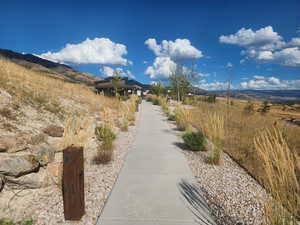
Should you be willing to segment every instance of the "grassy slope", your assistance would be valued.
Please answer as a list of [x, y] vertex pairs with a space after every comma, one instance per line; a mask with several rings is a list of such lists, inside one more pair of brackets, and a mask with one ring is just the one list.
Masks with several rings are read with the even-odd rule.
[[40, 73], [32, 71], [3, 58], [0, 58], [0, 130], [3, 133], [11, 132], [12, 133], [23, 131], [28, 131], [40, 128], [50, 123], [60, 124], [64, 125], [68, 118], [76, 116], [82, 116], [86, 114], [93, 115], [99, 114], [105, 108], [109, 109], [112, 115], [112, 119], [117, 119], [120, 115], [120, 111], [121, 103], [116, 100], [97, 95], [88, 87], [84, 85], [67, 82], [59, 79], [55, 79]]
[[93, 85], [94, 81], [101, 79], [91, 74], [79, 72], [68, 66], [63, 64], [55, 63], [51, 61], [40, 58], [34, 55], [28, 54], [22, 54], [8, 50], [0, 49], [0, 55], [8, 60], [13, 62], [26, 68], [39, 73], [42, 73], [49, 76], [63, 80], [71, 82], [79, 83], [83, 83], [89, 85]]

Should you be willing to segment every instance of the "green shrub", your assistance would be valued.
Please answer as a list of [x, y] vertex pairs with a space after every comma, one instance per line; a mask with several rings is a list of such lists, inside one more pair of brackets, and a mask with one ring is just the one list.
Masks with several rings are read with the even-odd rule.
[[111, 161], [113, 157], [113, 140], [109, 139], [105, 139], [101, 144], [97, 150], [97, 153], [93, 160], [94, 163], [97, 164], [105, 164]]
[[122, 96], [119, 97], [121, 101], [125, 101], [129, 100], [129, 97], [126, 95]]
[[139, 105], [140, 104], [142, 103], [142, 98], [140, 96], [137, 101]]
[[261, 106], [260, 110], [262, 114], [265, 114], [270, 111], [271, 106], [270, 106], [268, 101], [264, 101]]
[[102, 141], [101, 145], [98, 147], [96, 156], [94, 157], [93, 162], [96, 164], [103, 164], [107, 163], [111, 161], [113, 157], [113, 141], [114, 141], [116, 137], [112, 130], [110, 128], [106, 127], [97, 127], [96, 129], [95, 127], [95, 132], [96, 136], [99, 141]]
[[0, 219], [0, 225], [14, 225], [15, 224], [12, 220], [8, 219]]
[[173, 121], [177, 120], [176, 119], [176, 116], [173, 114], [169, 114], [168, 119], [168, 120]]
[[215, 146], [213, 150], [209, 152], [209, 156], [207, 162], [211, 164], [217, 165], [220, 164], [222, 151], [220, 150], [221, 149]]
[[153, 105], [159, 105], [160, 103], [158, 98], [153, 98], [152, 101]]
[[0, 219], [0, 225], [17, 225], [15, 224], [24, 225], [32, 225], [34, 224], [34, 220], [30, 219], [18, 222], [18, 223], [13, 222], [11, 219]]
[[250, 101], [249, 100], [244, 108], [244, 113], [247, 114], [253, 114], [254, 112], [254, 106], [253, 102]]
[[216, 95], [209, 95], [206, 100], [207, 102], [211, 103], [215, 103], [216, 101]]
[[191, 150], [194, 151], [201, 151], [205, 150], [204, 148], [204, 144], [205, 138], [203, 134], [199, 131], [197, 132], [186, 132], [182, 137], [186, 146]]
[[147, 96], [146, 99], [147, 102], [152, 102], [152, 97], [151, 96]]
[[169, 111], [168, 105], [166, 103], [162, 103], [164, 104], [161, 104], [162, 108], [162, 111], [167, 115], [168, 115]]
[[116, 136], [111, 129], [105, 126], [101, 127], [97, 127], [95, 128], [95, 132], [96, 136], [99, 141], [104, 141], [108, 139], [113, 141], [116, 137]]
[[122, 123], [120, 129], [122, 130], [120, 131], [127, 132], [128, 130], [128, 120], [126, 119], [124, 119]]
[[30, 219], [25, 221], [24, 221], [20, 224], [23, 225], [33, 225], [34, 224], [34, 220]]

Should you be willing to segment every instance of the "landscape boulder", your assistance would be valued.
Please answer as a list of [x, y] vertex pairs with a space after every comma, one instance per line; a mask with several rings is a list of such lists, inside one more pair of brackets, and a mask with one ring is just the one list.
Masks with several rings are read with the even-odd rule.
[[62, 137], [64, 132], [64, 128], [59, 126], [53, 125], [51, 125], [47, 127], [43, 130], [43, 132], [52, 137]]
[[48, 139], [48, 137], [45, 133], [41, 133], [36, 135], [31, 136], [29, 141], [27, 142], [32, 145], [37, 145], [42, 143], [46, 143]]
[[35, 155], [35, 159], [38, 161], [41, 166], [45, 166], [49, 163], [54, 161], [55, 157], [55, 155], [56, 149], [49, 145], [50, 144], [42, 143], [44, 144], [34, 146], [32, 147], [31, 152]]
[[6, 152], [8, 149], [7, 145], [4, 143], [0, 143], [0, 152]]
[[5, 155], [0, 157], [0, 175], [18, 177], [38, 170], [39, 166], [39, 162], [36, 160], [35, 156], [31, 154], [26, 154], [28, 155]]
[[28, 136], [20, 134], [21, 135], [9, 135], [0, 137], [0, 152], [17, 152], [26, 150], [28, 148], [27, 141], [28, 140]]
[[53, 184], [54, 184], [49, 174], [44, 168], [40, 168], [38, 172], [31, 173], [20, 177], [6, 177], [6, 186], [10, 188], [11, 189], [23, 189], [21, 190], [28, 189], [35, 189], [47, 187]]

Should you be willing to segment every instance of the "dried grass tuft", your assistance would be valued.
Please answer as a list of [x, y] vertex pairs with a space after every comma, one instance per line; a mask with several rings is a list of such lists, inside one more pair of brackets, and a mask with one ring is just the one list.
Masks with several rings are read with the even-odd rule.
[[272, 194], [273, 200], [272, 202], [267, 204], [266, 207], [267, 222], [270, 224], [296, 224], [296, 219], [291, 215], [300, 216], [300, 184], [295, 171], [300, 169], [299, 157], [292, 153], [287, 143], [283, 133], [277, 126], [272, 126], [274, 127], [265, 129], [255, 136], [254, 141], [254, 145], [259, 157], [263, 163], [264, 176], [261, 177], [261, 180], [264, 184], [267, 190]]
[[77, 118], [72, 118], [67, 121], [66, 126], [64, 130], [63, 138], [60, 146], [62, 150], [70, 146], [83, 147], [87, 144], [89, 138], [90, 138], [94, 135], [93, 132], [94, 132], [93, 125], [93, 121], [87, 117], [75, 117]]

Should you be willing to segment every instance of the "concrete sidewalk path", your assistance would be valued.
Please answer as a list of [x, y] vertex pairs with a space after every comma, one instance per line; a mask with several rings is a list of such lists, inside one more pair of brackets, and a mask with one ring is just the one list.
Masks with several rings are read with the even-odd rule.
[[[172, 126], [163, 115], [159, 107], [147, 102], [142, 102], [140, 109], [140, 120], [137, 129], [137, 133], [135, 142], [127, 157], [123, 168], [108, 200], [98, 220], [97, 225], [193, 225], [197, 224], [195, 215], [189, 210], [187, 202], [179, 190], [178, 185], [182, 179], [191, 180], [193, 181], [193, 177], [184, 155], [183, 155], [175, 144], [180, 140]], [[203, 225], [209, 223], [199, 223]]]

